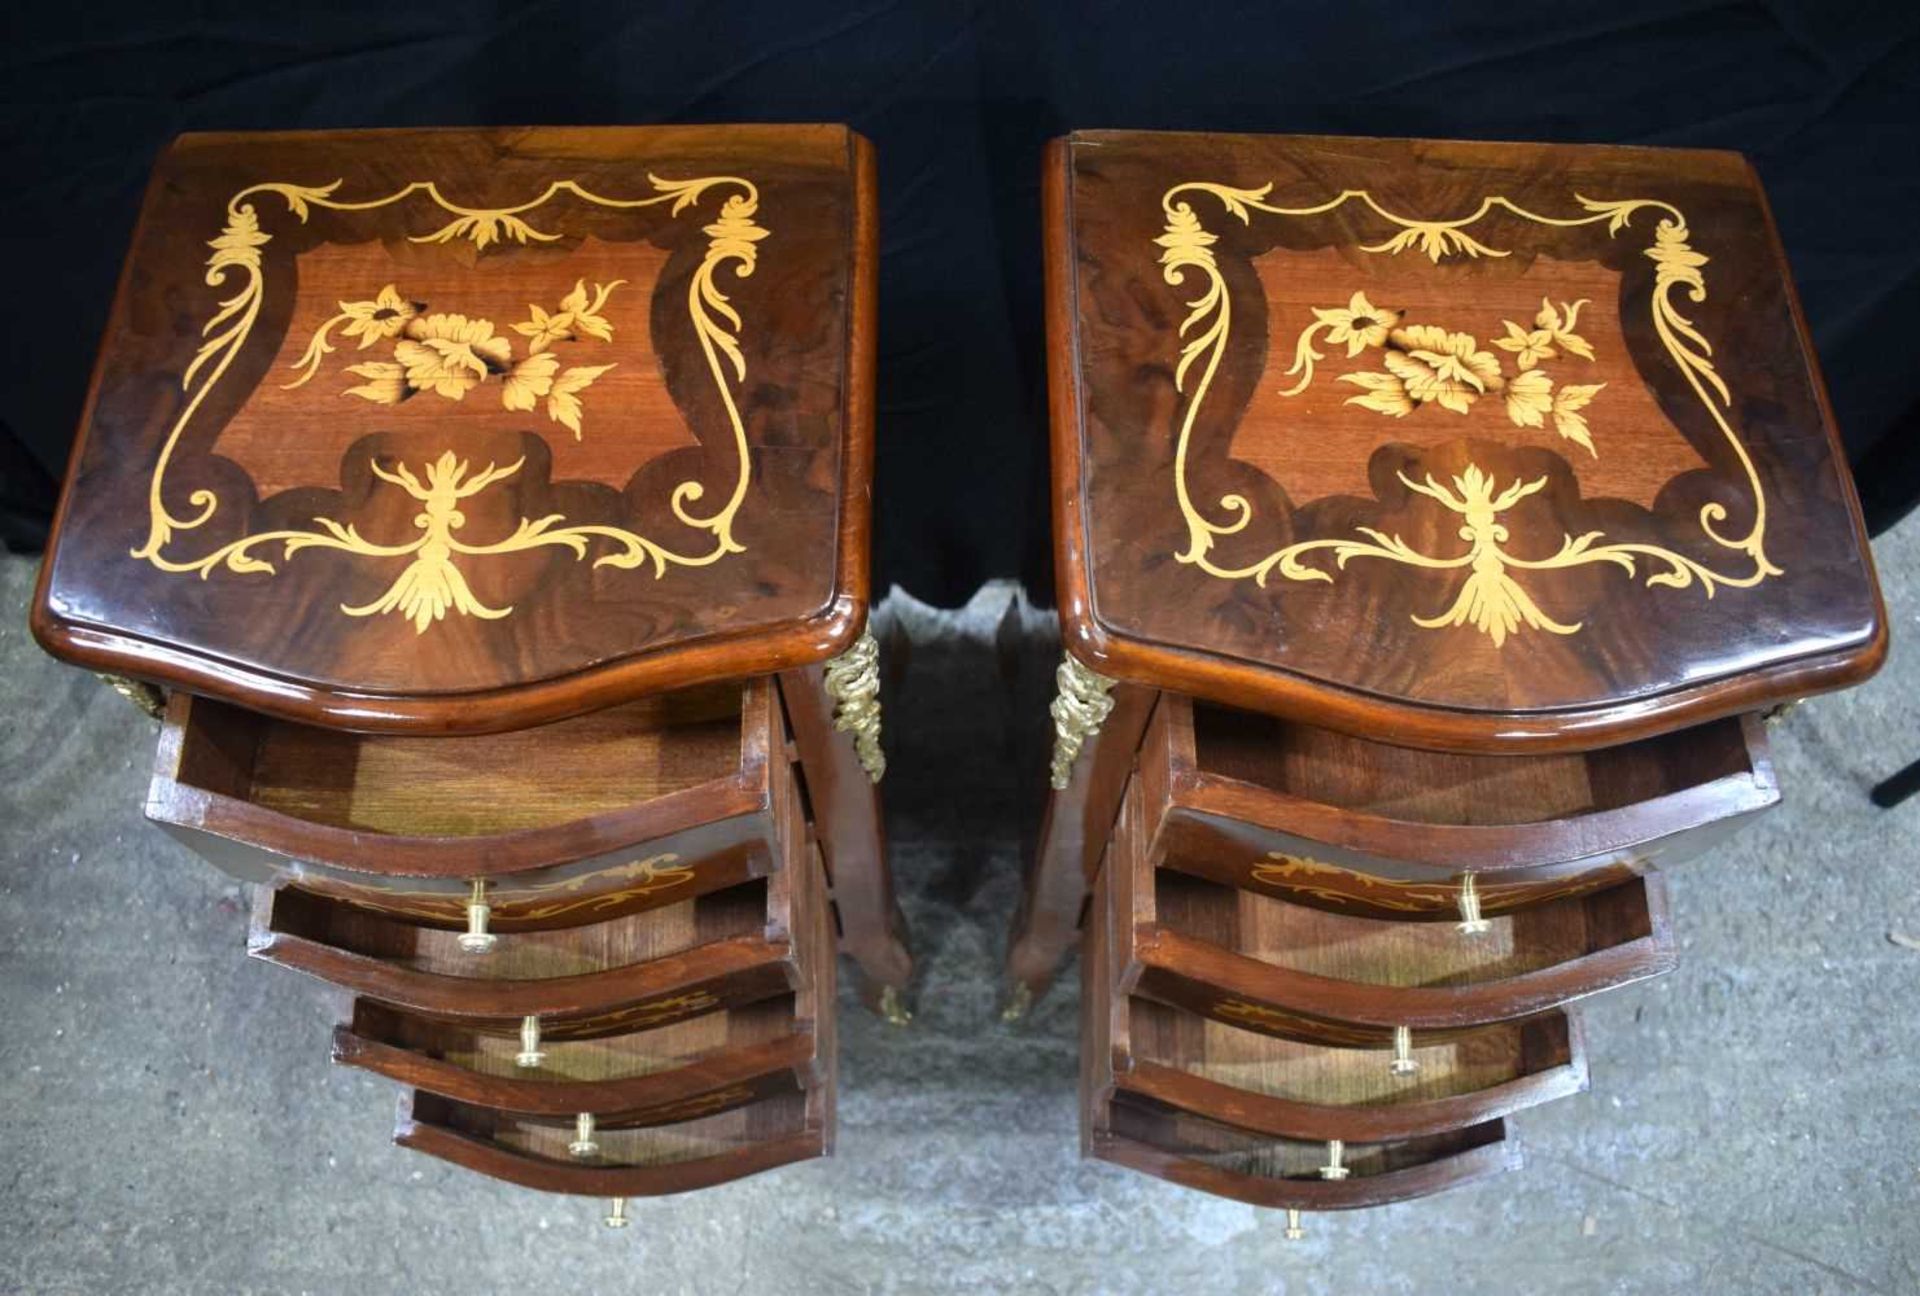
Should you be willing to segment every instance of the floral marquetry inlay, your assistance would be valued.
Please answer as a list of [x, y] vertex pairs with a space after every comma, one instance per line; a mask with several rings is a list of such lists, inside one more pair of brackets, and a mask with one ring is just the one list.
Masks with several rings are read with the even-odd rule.
[[296, 366], [301, 374], [283, 388], [294, 390], [311, 381], [332, 349], [328, 334], [338, 326], [343, 338], [357, 337], [359, 351], [390, 341], [391, 357], [348, 364], [344, 372], [362, 381], [344, 393], [378, 404], [396, 405], [425, 392], [458, 402], [486, 382], [498, 389], [503, 409], [530, 412], [543, 400], [547, 417], [569, 429], [577, 441], [582, 435], [580, 394], [615, 364], [563, 365], [553, 344], [585, 338], [611, 342], [614, 328], [603, 313], [608, 297], [624, 280], [595, 285], [590, 301], [584, 279], [561, 299], [552, 315], [536, 304], [528, 305], [529, 319], [510, 327], [525, 338], [525, 355], [516, 358], [512, 338], [497, 334], [492, 320], [455, 313], [429, 312], [427, 303], [404, 297], [393, 283], [385, 286], [370, 300], [339, 303], [340, 311], [319, 326]]
[[[238, 287], [212, 308], [200, 345], [180, 379], [187, 398], [153, 466], [148, 495], [148, 534], [131, 555], [163, 571], [210, 577], [217, 571], [268, 574], [307, 549], [329, 550], [367, 560], [408, 558], [408, 564], [377, 599], [340, 606], [352, 618], [397, 612], [422, 632], [449, 614], [499, 620], [513, 608], [489, 606], [473, 594], [459, 561], [554, 546], [603, 568], [651, 568], [657, 579], [673, 567], [704, 567], [744, 550], [733, 529], [751, 479], [751, 457], [736, 394], [747, 380], [740, 313], [718, 285], [722, 268], [743, 279], [753, 272], [766, 230], [757, 223], [759, 191], [751, 181], [729, 175], [675, 181], [649, 176], [654, 193], [629, 198], [606, 196], [564, 179], [516, 208], [478, 209], [451, 203], [427, 180], [366, 200], [338, 198], [339, 185], [257, 184], [237, 192], [228, 202], [226, 227], [211, 241], [205, 281], [212, 288]], [[191, 490], [183, 504], [166, 475], [183, 435], [248, 343], [266, 301], [264, 248], [274, 237], [262, 227], [258, 203], [272, 197], [302, 224], [316, 211], [361, 212], [423, 198], [454, 218], [408, 240], [423, 244], [469, 243], [475, 256], [491, 247], [556, 242], [567, 233], [558, 222], [531, 223], [528, 215], [562, 198], [616, 211], [668, 204], [676, 217], [715, 191], [725, 195], [705, 233], [707, 250], [689, 282], [684, 309], [730, 431], [735, 478], [712, 511], [701, 508], [708, 486], [697, 479], [678, 483], [665, 503], [674, 521], [701, 539], [689, 548], [609, 524], [573, 524], [560, 514], [521, 518], [507, 534], [469, 538], [461, 502], [515, 475], [523, 462], [475, 468], [451, 448], [418, 464], [372, 461], [368, 471], [419, 501], [412, 537], [371, 536], [329, 517], [315, 517], [311, 526], [254, 532], [201, 552], [182, 554], [183, 537], [207, 525], [221, 509], [220, 496], [207, 486]], [[578, 281], [545, 304], [528, 301], [525, 318], [503, 323], [410, 293], [401, 282], [389, 282], [363, 298], [345, 301], [315, 328], [284, 389], [304, 387], [322, 374], [337, 344], [353, 343], [353, 362], [341, 366], [339, 395], [387, 408], [415, 401], [497, 400], [502, 410], [539, 414], [581, 440], [588, 390], [618, 363], [605, 355], [617, 328], [609, 311], [622, 281]]]
[[[1174, 495], [1189, 537], [1176, 559], [1221, 580], [1333, 582], [1352, 560], [1378, 560], [1432, 573], [1465, 572], [1452, 603], [1410, 617], [1420, 628], [1472, 627], [1498, 648], [1524, 629], [1571, 636], [1584, 624], [1543, 606], [1530, 574], [1602, 564], [1670, 589], [1750, 588], [1781, 572], [1766, 553], [1767, 497], [1751, 456], [1731, 422], [1732, 396], [1714, 364], [1712, 345], [1675, 302], [1705, 300], [1707, 256], [1693, 247], [1685, 215], [1660, 199], [1597, 200], [1573, 194], [1574, 214], [1546, 215], [1494, 194], [1458, 220], [1426, 220], [1397, 214], [1363, 190], [1348, 189], [1321, 203], [1291, 208], [1266, 201], [1272, 185], [1248, 189], [1188, 181], [1165, 190], [1159, 261], [1165, 283], [1189, 290], [1174, 370], [1177, 427], [1173, 467]], [[1637, 217], [1650, 218], [1653, 285], [1645, 303], [1652, 334], [1739, 464], [1750, 509], [1743, 532], [1728, 529], [1729, 508], [1715, 501], [1700, 506], [1697, 521], [1703, 540], [1738, 561], [1727, 567], [1659, 544], [1610, 538], [1604, 530], [1567, 533], [1536, 553], [1515, 540], [1539, 531], [1512, 522], [1539, 507], [1547, 477], [1509, 477], [1484, 456], [1442, 482], [1430, 474], [1395, 474], [1400, 487], [1459, 518], [1450, 531], [1458, 546], [1412, 543], [1382, 528], [1356, 525], [1348, 535], [1301, 537], [1250, 561], [1221, 559], [1220, 544], [1249, 531], [1255, 513], [1247, 496], [1230, 491], [1210, 505], [1196, 499], [1191, 485], [1193, 432], [1234, 333], [1234, 299], [1217, 258], [1218, 235], [1206, 227], [1194, 202], [1202, 196], [1245, 225], [1261, 214], [1297, 221], [1343, 211], [1358, 225], [1385, 224], [1396, 232], [1354, 246], [1364, 256], [1422, 255], [1441, 277], [1454, 265], [1508, 258], [1514, 250], [1480, 227], [1496, 215], [1547, 229], [1602, 227], [1606, 239], [1622, 238]], [[1442, 421], [1496, 409], [1508, 434], [1538, 429], [1598, 460], [1606, 453], [1606, 383], [1590, 373], [1599, 355], [1580, 322], [1591, 301], [1543, 296], [1530, 319], [1502, 317], [1493, 335], [1362, 287], [1337, 304], [1309, 304], [1295, 332], [1281, 397], [1292, 401], [1322, 390], [1342, 404], [1396, 421]], [[1334, 348], [1344, 363], [1331, 378], [1317, 375]]]

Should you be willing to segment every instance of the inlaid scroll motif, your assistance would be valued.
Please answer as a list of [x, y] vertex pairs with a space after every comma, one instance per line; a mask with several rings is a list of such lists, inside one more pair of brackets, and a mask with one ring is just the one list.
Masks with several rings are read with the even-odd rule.
[[[651, 568], [657, 580], [673, 567], [704, 567], [745, 549], [734, 535], [734, 521], [750, 486], [751, 456], [736, 393], [747, 381], [740, 314], [718, 283], [722, 268], [738, 279], [752, 275], [766, 230], [756, 222], [760, 192], [750, 180], [726, 175], [678, 181], [649, 176], [654, 193], [627, 199], [598, 194], [571, 180], [554, 181], [539, 196], [512, 208], [480, 209], [451, 204], [430, 181], [416, 181], [381, 197], [352, 201], [335, 197], [340, 181], [318, 187], [278, 182], [249, 186], [229, 199], [225, 229], [209, 243], [207, 286], [222, 289], [238, 276], [238, 290], [216, 304], [181, 381], [187, 398], [151, 470], [147, 537], [131, 554], [163, 571], [210, 578], [215, 572], [274, 574], [273, 549], [283, 562], [308, 549], [330, 550], [368, 560], [407, 557], [411, 560], [382, 596], [366, 604], [341, 604], [343, 614], [359, 617], [398, 612], [422, 633], [449, 613], [485, 619], [505, 618], [513, 607], [489, 607], [473, 596], [458, 560], [557, 546], [598, 567]], [[697, 479], [678, 483], [666, 503], [675, 522], [708, 539], [688, 550], [614, 525], [570, 525], [562, 514], [525, 518], [507, 535], [469, 541], [458, 534], [467, 520], [458, 503], [513, 475], [520, 463], [475, 471], [450, 449], [416, 473], [407, 465], [370, 465], [373, 475], [406, 491], [421, 503], [413, 539], [384, 540], [362, 535], [353, 524], [318, 516], [311, 526], [254, 532], [192, 557], [177, 553], [180, 539], [214, 519], [221, 501], [212, 488], [195, 489], [182, 505], [167, 485], [168, 468], [189, 425], [245, 347], [260, 316], [267, 288], [262, 249], [274, 237], [263, 228], [256, 202], [275, 197], [303, 224], [315, 209], [356, 213], [424, 197], [454, 219], [410, 241], [439, 244], [465, 239], [479, 252], [496, 243], [552, 242], [563, 233], [535, 226], [528, 216], [563, 196], [606, 209], [631, 210], [667, 203], [675, 217], [716, 190], [727, 194], [712, 222], [702, 227], [708, 247], [689, 284], [685, 309], [730, 428], [735, 466], [732, 487], [713, 512], [700, 511], [708, 486]], [[582, 393], [612, 365], [563, 366], [553, 346], [579, 339], [611, 340], [612, 325], [603, 313], [619, 280], [588, 290], [584, 280], [560, 298], [555, 312], [529, 302], [527, 320], [511, 327], [526, 340], [522, 356], [490, 320], [430, 309], [390, 284], [366, 300], [348, 302], [317, 330], [297, 366], [296, 387], [310, 380], [333, 349], [331, 334], [357, 339], [358, 350], [391, 345], [390, 359], [357, 362], [346, 371], [362, 382], [347, 393], [383, 405], [427, 394], [458, 401], [485, 383], [497, 386], [506, 409], [530, 410], [543, 401], [548, 419], [582, 436]]]
[[[1730, 422], [1732, 395], [1713, 364], [1711, 345], [1673, 300], [1680, 292], [1695, 304], [1706, 299], [1706, 256], [1692, 247], [1686, 218], [1676, 206], [1658, 199], [1595, 200], [1573, 195], [1583, 214], [1557, 217], [1534, 212], [1500, 195], [1486, 196], [1471, 215], [1452, 221], [1419, 220], [1391, 212], [1364, 190], [1347, 190], [1320, 204], [1289, 208], [1266, 202], [1272, 185], [1250, 190], [1197, 181], [1173, 185], [1163, 196], [1164, 231], [1155, 239], [1164, 281], [1177, 289], [1198, 275], [1199, 295], [1187, 301], [1174, 377], [1180, 401], [1172, 486], [1189, 538], [1175, 558], [1221, 580], [1266, 582], [1276, 570], [1285, 580], [1329, 583], [1354, 559], [1381, 560], [1432, 572], [1468, 572], [1452, 604], [1410, 618], [1421, 627], [1471, 626], [1500, 647], [1522, 629], [1571, 636], [1583, 623], [1561, 621], [1540, 606], [1526, 583], [1528, 573], [1600, 563], [1616, 567], [1650, 587], [1699, 588], [1710, 598], [1721, 588], [1750, 588], [1783, 571], [1766, 554], [1767, 497], [1751, 456]], [[1190, 487], [1190, 446], [1194, 427], [1232, 336], [1233, 301], [1213, 248], [1219, 237], [1206, 228], [1190, 199], [1206, 195], [1244, 224], [1257, 212], [1293, 219], [1313, 218], [1353, 204], [1398, 230], [1360, 251], [1393, 257], [1415, 248], [1436, 265], [1453, 256], [1501, 258], [1510, 254], [1468, 232], [1497, 211], [1549, 228], [1605, 225], [1606, 237], [1615, 238], [1643, 211], [1656, 217], [1651, 244], [1643, 252], [1656, 266], [1648, 305], [1653, 333], [1737, 458], [1751, 502], [1751, 518], [1743, 534], [1727, 532], [1728, 507], [1716, 501], [1701, 506], [1697, 520], [1707, 542], [1739, 558], [1740, 566], [1724, 569], [1658, 544], [1609, 540], [1602, 530], [1563, 535], [1557, 551], [1522, 555], [1507, 547], [1514, 530], [1500, 519], [1546, 486], [1546, 479], [1502, 481], [1475, 463], [1447, 482], [1398, 478], [1408, 490], [1459, 516], [1460, 550], [1431, 553], [1382, 530], [1358, 525], [1352, 535], [1301, 539], [1249, 562], [1221, 562], [1214, 553], [1218, 543], [1246, 531], [1254, 517], [1246, 496], [1228, 492], [1206, 511]], [[1317, 308], [1296, 341], [1289, 396], [1305, 391], [1322, 356], [1314, 344], [1345, 345], [1348, 360], [1378, 354], [1380, 369], [1357, 370], [1336, 379], [1360, 389], [1349, 402], [1400, 419], [1431, 407], [1463, 415], [1480, 399], [1500, 399], [1516, 427], [1553, 426], [1559, 436], [1599, 455], [1586, 412], [1605, 384], [1569, 383], [1565, 368], [1546, 368], [1548, 361], [1591, 360], [1592, 348], [1577, 331], [1580, 303], [1545, 300], [1531, 327], [1505, 319], [1506, 335], [1492, 343], [1513, 365], [1468, 333], [1431, 321], [1410, 321], [1356, 292], [1344, 307]]]

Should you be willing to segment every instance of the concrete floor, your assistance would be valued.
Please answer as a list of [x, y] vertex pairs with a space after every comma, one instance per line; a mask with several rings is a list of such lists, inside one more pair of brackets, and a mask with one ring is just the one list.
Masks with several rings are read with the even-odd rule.
[[0, 559], [0, 1290], [26, 1292], [918, 1292], [922, 1291], [1412, 1293], [1688, 1292], [1693, 1296], [1920, 1291], [1920, 888], [1920, 799], [1893, 813], [1870, 807], [1867, 787], [1920, 752], [1920, 517], [1877, 547], [1895, 631], [1891, 666], [1868, 687], [1804, 705], [1774, 731], [1786, 806], [1671, 881], [1685, 959], [1675, 975], [1601, 998], [1585, 1011], [1592, 1092], [1519, 1117], [1526, 1169], [1441, 1197], [1363, 1214], [1310, 1217], [1307, 1240], [1287, 1244], [1273, 1216], [1076, 1157], [1076, 987], [1071, 975], [1021, 1028], [996, 1021], [997, 968], [1038, 793], [1052, 647], [1044, 617], [1028, 614], [1023, 670], [1009, 680], [992, 647], [1007, 589], [989, 589], [957, 616], [893, 600], [916, 645], [888, 717], [890, 828], [924, 978], [912, 1027], [887, 1029], [843, 996], [839, 1155], [686, 1197], [638, 1203], [636, 1228], [602, 1230], [597, 1205], [499, 1186], [389, 1145], [393, 1087], [325, 1060], [335, 1003], [321, 985], [242, 957], [247, 896], [141, 820], [153, 726], [90, 677], [44, 658], [23, 628], [34, 565]]

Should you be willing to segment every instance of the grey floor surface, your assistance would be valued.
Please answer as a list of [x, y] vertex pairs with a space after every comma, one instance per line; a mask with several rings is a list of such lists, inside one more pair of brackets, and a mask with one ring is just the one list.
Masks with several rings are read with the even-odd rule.
[[153, 727], [90, 677], [44, 658], [23, 628], [34, 565], [0, 559], [0, 1290], [37, 1293], [933, 1292], [1643, 1293], [1920, 1293], [1920, 799], [1893, 813], [1870, 807], [1867, 787], [1920, 752], [1920, 517], [1877, 546], [1895, 633], [1890, 667], [1868, 687], [1806, 704], [1774, 730], [1785, 808], [1671, 879], [1683, 966], [1665, 979], [1604, 997], [1584, 1010], [1592, 1092], [1518, 1117], [1526, 1169], [1437, 1198], [1358, 1215], [1310, 1217], [1308, 1238], [1288, 1244], [1273, 1216], [1077, 1158], [1075, 982], [1070, 975], [1022, 1028], [996, 1021], [997, 968], [1038, 795], [1052, 644], [1044, 617], [1026, 615], [1025, 669], [1008, 678], [993, 643], [1009, 590], [991, 587], [960, 615], [892, 600], [915, 645], [888, 712], [890, 830], [923, 974], [915, 1023], [903, 1032], [880, 1025], [843, 993], [839, 1155], [678, 1199], [638, 1203], [636, 1228], [604, 1231], [594, 1205], [495, 1185], [389, 1145], [393, 1087], [325, 1060], [336, 1003], [320, 985], [242, 957], [247, 896], [141, 820]]

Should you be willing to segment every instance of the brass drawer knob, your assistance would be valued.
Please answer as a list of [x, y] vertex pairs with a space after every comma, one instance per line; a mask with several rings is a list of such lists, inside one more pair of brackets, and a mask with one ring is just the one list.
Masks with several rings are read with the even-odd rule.
[[605, 1226], [612, 1229], [625, 1228], [630, 1222], [626, 1211], [627, 1199], [623, 1197], [617, 1197], [609, 1200], [607, 1212], [602, 1221]]
[[1413, 1076], [1419, 1072], [1421, 1064], [1412, 1057], [1412, 1039], [1410, 1027], [1402, 1025], [1394, 1027], [1393, 1038], [1393, 1056], [1390, 1065], [1390, 1074], [1400, 1077]]
[[521, 1050], [516, 1054], [515, 1061], [518, 1067], [526, 1069], [537, 1068], [544, 1063], [546, 1056], [540, 1047], [541, 1031], [538, 1015], [528, 1015], [523, 1018], [520, 1030]]
[[582, 1112], [576, 1115], [576, 1138], [568, 1145], [569, 1154], [576, 1159], [587, 1159], [598, 1155], [600, 1146], [595, 1139], [595, 1118], [592, 1112]]
[[1350, 1169], [1343, 1164], [1344, 1148], [1344, 1141], [1335, 1139], [1327, 1142], [1328, 1163], [1318, 1169], [1321, 1179], [1339, 1181], [1349, 1177]]
[[1301, 1212], [1295, 1208], [1288, 1208], [1286, 1212], [1286, 1225], [1284, 1231], [1284, 1238], [1289, 1241], [1299, 1241], [1306, 1235], [1301, 1223]]
[[1476, 935], [1489, 931], [1489, 924], [1482, 914], [1474, 873], [1465, 873], [1462, 877], [1457, 903], [1461, 921], [1457, 925], [1457, 929], [1461, 934]]
[[491, 908], [486, 899], [486, 880], [476, 877], [471, 883], [471, 891], [466, 908], [468, 925], [466, 931], [458, 937], [458, 943], [461, 949], [471, 954], [484, 954], [489, 952], [497, 945], [498, 937], [488, 930], [491, 912]]

